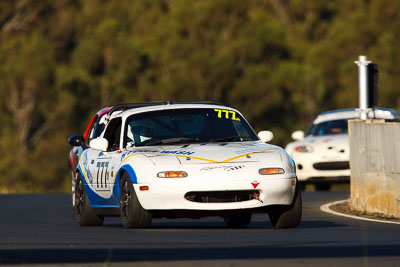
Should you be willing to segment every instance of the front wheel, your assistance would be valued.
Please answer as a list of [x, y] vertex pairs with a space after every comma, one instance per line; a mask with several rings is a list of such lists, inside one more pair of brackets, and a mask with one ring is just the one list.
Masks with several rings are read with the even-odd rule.
[[120, 181], [120, 214], [124, 228], [146, 228], [151, 225], [152, 217], [151, 213], [144, 209], [141, 205], [134, 190], [133, 185], [130, 178], [128, 173], [124, 173]]
[[74, 196], [75, 197], [74, 204], [74, 213], [77, 223], [81, 226], [99, 226], [103, 224], [104, 218], [97, 215], [91, 206], [89, 199], [84, 187], [83, 181], [80, 174], [78, 174], [75, 185]]
[[298, 226], [301, 220], [302, 214], [302, 202], [301, 191], [298, 185], [295, 190], [295, 195], [293, 201], [291, 205], [287, 206], [278, 205], [271, 208], [269, 212], [269, 217], [272, 224], [275, 228], [292, 228]]

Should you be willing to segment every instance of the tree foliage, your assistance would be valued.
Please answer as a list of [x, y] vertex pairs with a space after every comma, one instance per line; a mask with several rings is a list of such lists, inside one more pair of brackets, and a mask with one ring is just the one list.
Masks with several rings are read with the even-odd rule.
[[69, 135], [82, 132], [92, 114], [103, 107], [122, 102], [169, 100], [217, 100], [239, 109], [257, 130], [269, 129], [275, 133], [274, 144], [285, 145], [290, 139], [290, 133], [295, 129], [306, 129], [317, 113], [330, 109], [356, 107], [358, 102], [357, 68], [353, 61], [363, 53], [380, 65], [381, 106], [396, 108], [400, 105], [398, 94], [400, 54], [397, 50], [400, 45], [400, 2], [393, 0], [348, 1], [342, 0], [323, 1], [311, 0], [248, 0], [150, 0], [146, 1], [76, 0], [6, 0], [0, 2], [0, 123], [0, 147], [3, 157], [0, 163], [0, 192], [17, 192], [64, 191], [68, 189], [67, 167], [67, 153], [70, 148], [66, 141]]

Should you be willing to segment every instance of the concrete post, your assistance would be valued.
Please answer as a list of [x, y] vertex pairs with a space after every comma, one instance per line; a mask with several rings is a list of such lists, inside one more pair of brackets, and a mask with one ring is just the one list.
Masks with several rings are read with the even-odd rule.
[[368, 60], [366, 56], [361, 55], [360, 57], [359, 55], [359, 60], [354, 62], [358, 65], [359, 81], [359, 109], [361, 113], [361, 117], [359, 117], [363, 120], [366, 120], [368, 116], [367, 117], [368, 111], [368, 71], [367, 67], [372, 62]]

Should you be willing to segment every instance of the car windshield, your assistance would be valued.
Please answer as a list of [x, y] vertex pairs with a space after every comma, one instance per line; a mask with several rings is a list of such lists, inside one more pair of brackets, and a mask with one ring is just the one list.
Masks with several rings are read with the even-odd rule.
[[247, 122], [237, 112], [226, 109], [198, 109], [172, 109], [134, 114], [127, 118], [124, 135], [124, 147], [160, 145], [164, 145], [182, 143], [225, 142], [255, 141], [259, 139]]
[[309, 129], [306, 135], [310, 135], [317, 136], [326, 135], [343, 134], [347, 134], [348, 130], [347, 118], [342, 120], [337, 120], [327, 121], [317, 124], [312, 124], [312, 125]]

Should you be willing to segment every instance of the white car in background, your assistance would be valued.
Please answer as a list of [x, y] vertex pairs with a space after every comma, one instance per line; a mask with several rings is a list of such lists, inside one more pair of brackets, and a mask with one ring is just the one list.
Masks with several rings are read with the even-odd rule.
[[[292, 137], [295, 141], [288, 144], [285, 149], [294, 160], [297, 168], [297, 176], [303, 188], [307, 182], [315, 185], [316, 190], [329, 190], [333, 183], [349, 182], [350, 175], [348, 129], [348, 125], [347, 121], [350, 119], [360, 118], [360, 111], [356, 109], [342, 109], [338, 110], [328, 111], [318, 115], [305, 135], [304, 131], [296, 131], [292, 133]], [[372, 118], [390, 120], [398, 120], [399, 117], [396, 111], [392, 109], [377, 108], [372, 110], [368, 113], [368, 117]]]

